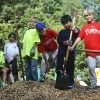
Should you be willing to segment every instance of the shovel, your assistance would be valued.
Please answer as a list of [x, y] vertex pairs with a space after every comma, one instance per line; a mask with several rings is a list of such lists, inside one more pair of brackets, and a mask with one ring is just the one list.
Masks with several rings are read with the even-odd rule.
[[46, 70], [42, 75], [40, 79], [41, 80], [44, 76], [45, 78], [46, 73], [48, 73], [50, 69], [48, 67]]
[[79, 51], [86, 52], [91, 52], [100, 53], [100, 50], [96, 50], [84, 49], [75, 49], [75, 51]]
[[[69, 52], [68, 47], [69, 49], [70, 45], [68, 45], [66, 54], [66, 58], [65, 59], [67, 63], [68, 60]], [[74, 14], [73, 24], [74, 26], [75, 22], [77, 11], [75, 11]], [[71, 29], [69, 40], [72, 40], [73, 31]]]

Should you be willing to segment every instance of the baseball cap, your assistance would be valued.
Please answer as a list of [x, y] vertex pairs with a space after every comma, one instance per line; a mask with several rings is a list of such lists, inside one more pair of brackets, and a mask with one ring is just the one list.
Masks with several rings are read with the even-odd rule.
[[38, 22], [36, 25], [36, 29], [43, 28], [45, 28], [45, 26], [42, 22]]

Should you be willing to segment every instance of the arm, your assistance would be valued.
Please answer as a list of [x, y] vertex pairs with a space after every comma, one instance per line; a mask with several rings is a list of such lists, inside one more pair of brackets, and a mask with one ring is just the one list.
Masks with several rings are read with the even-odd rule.
[[77, 44], [81, 41], [81, 38], [78, 37], [72, 46], [68, 48], [71, 52]]
[[15, 42], [16, 49], [16, 53], [13, 57], [14, 60], [19, 54], [19, 49], [16, 43]]
[[57, 40], [58, 44], [61, 46], [71, 45], [72, 43], [72, 41], [68, 39], [70, 38], [64, 34], [68, 33], [66, 32], [68, 31], [61, 30], [59, 33]]
[[53, 30], [50, 30], [51, 34], [52, 32], [52, 37], [55, 39], [57, 39], [58, 35], [58, 33]]
[[73, 31], [77, 36], [79, 35], [80, 31], [80, 29], [76, 27], [75, 27]]
[[47, 67], [48, 69], [49, 67], [49, 63], [46, 56], [46, 52], [43, 52], [42, 54], [46, 63]]
[[73, 25], [72, 24], [70, 28], [74, 33], [75, 34], [79, 35], [80, 31], [81, 30]]
[[[64, 46], [64, 41], [66, 41], [66, 39], [64, 39], [63, 35], [63, 31], [61, 30], [58, 35], [57, 41], [60, 46]], [[67, 40], [68, 40], [68, 39], [67, 38]]]

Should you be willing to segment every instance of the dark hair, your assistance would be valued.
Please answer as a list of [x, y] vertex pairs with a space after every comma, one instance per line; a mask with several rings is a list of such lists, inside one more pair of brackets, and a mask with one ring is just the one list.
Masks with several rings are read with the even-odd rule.
[[67, 22], [68, 21], [72, 22], [71, 16], [69, 15], [63, 15], [61, 18], [61, 23], [63, 24]]
[[8, 39], [9, 38], [13, 35], [16, 40], [16, 34], [13, 32], [12, 32], [8, 35]]

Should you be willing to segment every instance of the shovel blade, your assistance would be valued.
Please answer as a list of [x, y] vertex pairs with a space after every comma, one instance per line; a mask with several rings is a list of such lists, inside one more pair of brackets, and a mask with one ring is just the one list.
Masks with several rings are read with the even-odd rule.
[[69, 75], [67, 75], [64, 73], [60, 73], [58, 74], [57, 72], [56, 85], [55, 83], [55, 88], [62, 90], [67, 90], [68, 88], [69, 79]]

